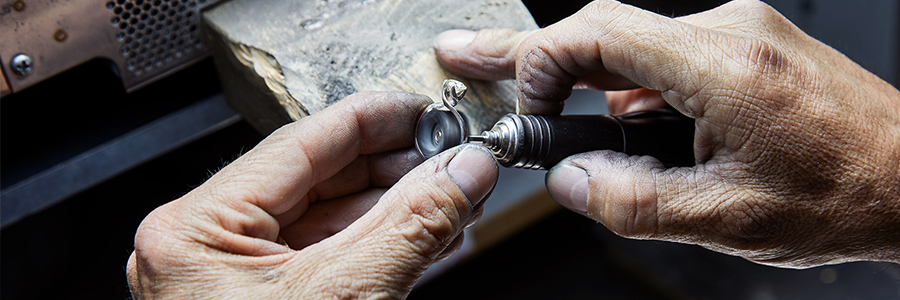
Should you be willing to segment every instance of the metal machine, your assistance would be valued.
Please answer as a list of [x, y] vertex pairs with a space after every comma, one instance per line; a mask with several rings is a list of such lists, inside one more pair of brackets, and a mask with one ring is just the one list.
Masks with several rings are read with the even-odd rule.
[[73, 67], [94, 59], [106, 60], [113, 72], [119, 76], [125, 89], [130, 92], [195, 62], [208, 55], [200, 29], [200, 9], [219, 0], [92, 0], [70, 1], [36, 0], [16, 0], [0, 5], [0, 64], [2, 68], [2, 95], [17, 92]]

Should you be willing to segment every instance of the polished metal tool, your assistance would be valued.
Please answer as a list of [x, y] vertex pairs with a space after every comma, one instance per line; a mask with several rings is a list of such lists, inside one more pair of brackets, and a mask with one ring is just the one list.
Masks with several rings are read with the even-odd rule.
[[550, 116], [506, 114], [492, 128], [477, 135], [470, 135], [467, 129], [466, 118], [454, 108], [464, 97], [467, 89], [462, 82], [450, 79], [444, 81], [442, 102], [430, 105], [424, 110], [417, 123], [416, 134], [417, 149], [427, 158], [460, 144], [468, 142], [483, 145], [491, 150], [502, 166], [535, 169], [548, 169], [567, 157], [575, 154], [597, 150], [613, 150], [632, 155], [647, 155], [655, 157], [668, 166], [688, 166], [694, 164], [693, 147], [694, 121], [671, 109], [662, 109], [629, 113], [620, 115]]

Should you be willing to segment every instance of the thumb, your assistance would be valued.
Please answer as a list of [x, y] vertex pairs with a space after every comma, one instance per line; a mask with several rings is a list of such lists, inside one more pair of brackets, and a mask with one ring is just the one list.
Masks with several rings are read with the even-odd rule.
[[596, 151], [573, 156], [556, 165], [547, 175], [546, 182], [550, 195], [563, 206], [600, 222], [616, 234], [627, 237], [699, 243], [688, 238], [702, 233], [696, 231], [714, 220], [715, 200], [706, 198], [722, 189], [722, 180], [717, 179], [701, 165], [691, 168], [676, 168], [666, 169], [657, 159], [647, 156], [632, 156], [612, 151]]
[[307, 259], [320, 264], [310, 269], [318, 279], [332, 277], [329, 282], [345, 282], [353, 286], [347, 290], [353, 291], [358, 297], [386, 296], [390, 298], [398, 298], [406, 295], [421, 275], [453, 241], [476, 215], [475, 207], [486, 198], [495, 185], [500, 167], [485, 147], [470, 145], [462, 145], [429, 159], [406, 175], [382, 196], [378, 203], [367, 213], [344, 230], [333, 236], [303, 250], [315, 252], [319, 259]]
[[516, 64], [516, 54], [518, 46], [524, 39], [536, 31], [519, 32], [509, 29], [487, 29], [478, 31], [462, 30], [458, 29], [445, 31], [437, 36], [434, 43], [435, 51], [438, 61], [453, 73], [461, 74], [469, 78], [484, 80], [501, 80], [515, 78]]

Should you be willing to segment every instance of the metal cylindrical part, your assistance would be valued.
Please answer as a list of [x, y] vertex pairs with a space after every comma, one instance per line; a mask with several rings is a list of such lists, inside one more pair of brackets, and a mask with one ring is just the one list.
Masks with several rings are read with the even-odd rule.
[[484, 144], [493, 151], [501, 165], [508, 167], [513, 167], [531, 169], [540, 169], [549, 154], [552, 139], [549, 125], [542, 116], [508, 114], [500, 119], [490, 131], [485, 132], [486, 139]]
[[634, 155], [650, 155], [656, 157], [668, 166], [683, 165], [691, 165], [693, 161], [693, 120], [675, 112], [664, 110], [633, 113], [617, 116], [604, 115], [584, 116], [546, 116], [509, 114], [501, 118], [492, 129], [475, 138], [471, 142], [482, 143], [492, 151], [502, 166], [532, 169], [550, 168], [570, 155], [597, 150], [612, 150]]
[[[551, 167], [569, 155], [600, 148], [621, 151], [622, 139], [618, 122], [610, 116], [548, 116], [507, 114], [498, 121], [491, 130], [483, 132], [485, 146], [492, 150], [501, 165], [508, 167], [531, 169], [539, 169]], [[613, 131], [608, 130], [611, 126], [615, 127]]]

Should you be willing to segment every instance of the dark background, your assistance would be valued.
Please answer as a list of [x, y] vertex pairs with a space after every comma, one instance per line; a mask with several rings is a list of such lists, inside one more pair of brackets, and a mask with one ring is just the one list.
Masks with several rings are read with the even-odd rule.
[[[900, 299], [900, 271], [893, 265], [861, 263], [799, 271], [770, 268], [690, 246], [648, 241], [634, 241], [618, 238], [593, 221], [561, 210], [499, 245], [420, 286], [410, 295], [411, 299], [505, 298], [528, 299], [575, 299], [600, 297], [618, 299], [853, 299]], [[133, 233], [144, 216], [156, 207], [178, 197], [202, 183], [211, 173], [263, 139], [243, 120], [143, 164], [0, 231], [0, 299], [124, 299], [130, 297], [125, 281], [124, 266], [133, 246]], [[0, 185], [6, 187], [153, 120], [221, 91], [210, 59], [128, 95], [103, 61], [93, 61], [0, 101], [2, 157]], [[539, 25], [546, 26], [574, 12], [588, 1], [530, 1], [525, 1]], [[712, 8], [724, 1], [634, 1], [625, 1], [672, 17]], [[818, 1], [781, 1], [798, 21], [823, 9]], [[840, 38], [831, 43], [826, 36], [819, 38], [846, 53], [864, 53], [851, 58], [864, 61], [872, 57]], [[878, 64], [862, 64], [895, 84], [898, 73], [884, 73]], [[814, 31], [815, 22], [796, 23], [805, 29]], [[894, 33], [900, 32], [900, 19], [895, 19]], [[837, 274], [837, 280], [826, 284], [829, 274]]]

